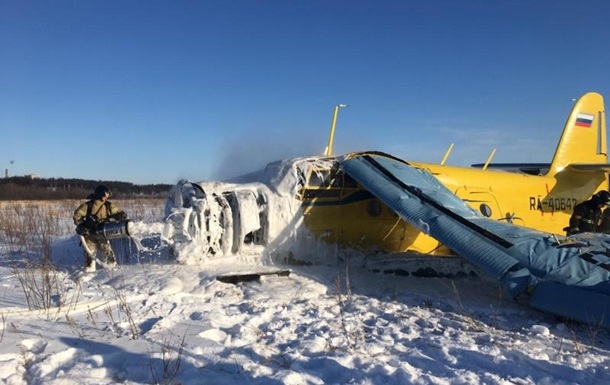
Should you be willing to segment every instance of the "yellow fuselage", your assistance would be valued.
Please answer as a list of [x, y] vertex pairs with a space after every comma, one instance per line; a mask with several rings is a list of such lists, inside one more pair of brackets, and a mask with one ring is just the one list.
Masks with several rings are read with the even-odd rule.
[[[563, 228], [567, 226], [574, 206], [590, 197], [592, 190], [606, 189], [609, 185], [604, 172], [572, 172], [567, 170], [552, 177], [499, 171], [410, 162], [411, 166], [427, 170], [449, 189], [477, 211], [493, 219], [556, 234], [564, 234]], [[445, 255], [450, 252], [435, 240], [399, 218], [393, 211], [339, 170], [330, 170], [326, 183], [320, 183], [320, 169], [314, 178], [309, 178], [301, 196], [305, 224], [316, 236], [329, 242], [351, 247], [377, 250], [385, 252], [413, 252], [425, 254]]]

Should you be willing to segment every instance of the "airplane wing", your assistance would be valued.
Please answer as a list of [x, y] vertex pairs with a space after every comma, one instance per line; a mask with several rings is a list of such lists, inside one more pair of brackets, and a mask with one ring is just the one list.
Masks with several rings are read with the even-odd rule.
[[586, 323], [610, 327], [610, 236], [595, 234], [580, 234], [559, 240], [555, 235], [485, 218], [472, 209], [445, 187], [427, 171], [413, 167], [403, 161], [380, 154], [360, 154], [344, 158], [341, 162], [344, 171], [387, 205], [402, 218], [433, 237], [500, 281], [512, 297], [530, 293], [529, 303], [532, 307]]
[[[549, 171], [550, 165], [549, 163], [492, 163], [487, 166], [487, 169], [491, 169], [517, 173], [523, 173], [533, 175], [542, 175]], [[588, 164], [580, 163], [575, 163], [571, 164], [568, 164], [566, 168], [572, 169], [573, 171], [592, 172], [599, 171], [610, 172], [610, 164], [592, 163]], [[485, 164], [483, 163], [479, 163], [477, 164], [472, 164], [471, 167], [476, 168], [483, 168]]]

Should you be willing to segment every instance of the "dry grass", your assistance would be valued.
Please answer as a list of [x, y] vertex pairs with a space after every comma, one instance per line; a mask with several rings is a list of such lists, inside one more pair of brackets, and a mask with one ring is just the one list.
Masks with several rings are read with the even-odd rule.
[[[82, 201], [63, 200], [59, 201], [0, 201], [0, 263], [12, 269], [22, 288], [29, 308], [46, 310], [59, 309], [67, 303], [65, 283], [66, 273], [58, 270], [57, 261], [63, 260], [66, 256], [54, 255], [53, 240], [58, 237], [75, 236], [72, 218], [73, 212]], [[118, 207], [127, 212], [131, 220], [138, 221], [160, 221], [163, 217], [163, 199], [130, 199], [114, 201]]]
[[[63, 200], [59, 201], [0, 201], [0, 235], [7, 238], [0, 241], [15, 240], [14, 244], [24, 243], [25, 239], [34, 234], [44, 233], [53, 236], [65, 236], [75, 233], [72, 218], [74, 211], [85, 200]], [[164, 199], [127, 199], [125, 200], [112, 200], [116, 205], [127, 213], [129, 218], [134, 221], [162, 221], [164, 213]]]

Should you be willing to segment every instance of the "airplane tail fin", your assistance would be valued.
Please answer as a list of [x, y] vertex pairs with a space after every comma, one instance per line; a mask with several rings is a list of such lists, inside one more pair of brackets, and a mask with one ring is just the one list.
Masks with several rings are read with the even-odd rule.
[[548, 174], [553, 175], [563, 170], [569, 166], [587, 166], [592, 167], [596, 165], [608, 166], [606, 126], [603, 96], [597, 93], [591, 92], [584, 95], [577, 100], [568, 118], [551, 164]]

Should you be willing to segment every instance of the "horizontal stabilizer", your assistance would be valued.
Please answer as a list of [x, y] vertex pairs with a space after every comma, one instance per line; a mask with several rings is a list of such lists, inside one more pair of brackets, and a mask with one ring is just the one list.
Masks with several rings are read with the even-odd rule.
[[581, 171], [591, 172], [594, 171], [599, 171], [610, 172], [610, 164], [602, 164], [596, 163], [598, 164], [569, 164], [567, 167], [572, 170]]
[[[487, 169], [499, 170], [504, 171], [518, 173], [523, 173], [533, 175], [542, 175], [546, 173], [550, 167], [550, 163], [492, 163], [487, 165]], [[476, 168], [482, 168], [486, 165], [483, 163], [479, 163], [477, 164], [472, 164], [471, 167]]]
[[575, 286], [571, 286], [549, 281], [544, 281], [537, 284], [534, 289], [529, 302], [530, 306], [539, 310], [549, 312], [580, 322], [591, 325], [596, 325], [610, 328], [610, 297], [605, 294], [583, 289]]
[[[495, 164], [488, 164], [487, 169], [499, 170], [504, 171], [518, 173], [523, 173], [531, 175], [544, 175], [549, 170], [550, 164], [546, 163], [533, 163], [529, 164], [509, 163], [497, 163]], [[566, 168], [575, 171], [583, 171], [587, 172], [598, 171], [610, 172], [610, 164], [569, 164]], [[478, 168], [483, 168], [485, 164], [472, 164], [471, 167]]]

